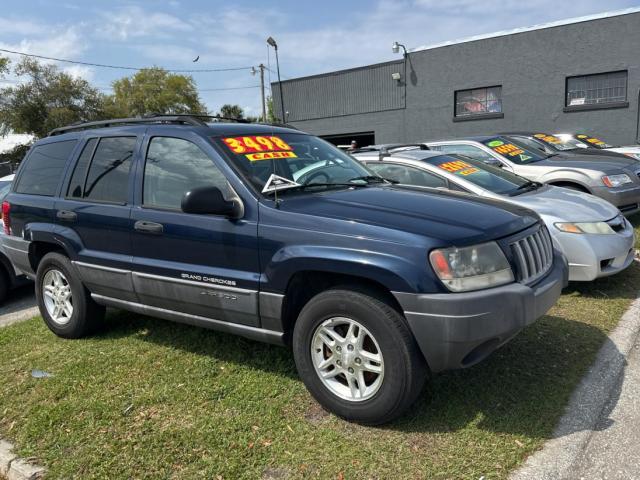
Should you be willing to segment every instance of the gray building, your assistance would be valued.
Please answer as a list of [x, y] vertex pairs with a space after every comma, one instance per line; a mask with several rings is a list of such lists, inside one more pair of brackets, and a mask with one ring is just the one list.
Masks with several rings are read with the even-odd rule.
[[[402, 141], [421, 141], [513, 130], [538, 130], [546, 132], [587, 131], [611, 143], [624, 144], [637, 143], [639, 133], [640, 73], [640, 7], [580, 18], [412, 49], [404, 59], [372, 65], [283, 81], [282, 86], [287, 121], [300, 129], [324, 137], [337, 144], [346, 144], [356, 138], [360, 145]], [[280, 114], [279, 84], [272, 84], [276, 114]]]

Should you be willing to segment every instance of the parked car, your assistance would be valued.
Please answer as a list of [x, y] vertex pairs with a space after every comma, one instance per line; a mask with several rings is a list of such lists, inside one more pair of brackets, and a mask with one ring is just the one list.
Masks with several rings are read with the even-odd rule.
[[640, 161], [640, 145], [636, 145], [618, 146], [607, 143], [597, 137], [583, 133], [560, 133], [554, 135], [558, 138], [565, 144], [574, 148], [591, 149], [608, 151], [622, 154]]
[[[310, 392], [324, 407], [342, 417], [367, 424], [383, 423], [400, 415], [415, 401], [428, 374], [477, 364], [554, 305], [567, 281], [566, 260], [552, 245], [549, 233], [537, 214], [517, 205], [447, 192], [414, 192], [389, 184], [343, 152], [319, 138], [291, 129], [268, 125], [212, 123], [190, 116], [164, 116], [141, 119], [110, 120], [58, 129], [35, 144], [21, 165], [11, 191], [3, 203], [5, 241], [15, 265], [35, 279], [38, 305], [48, 328], [60, 337], [75, 338], [87, 335], [100, 324], [107, 306], [228, 332], [267, 342], [291, 345], [298, 372]], [[302, 177], [293, 175], [311, 165]]]
[[[5, 248], [0, 245], [0, 304], [4, 302], [10, 291], [15, 288], [29, 283], [29, 280], [16, 269], [12, 264], [5, 252]], [[10, 189], [10, 188], [15, 175], [11, 174], [0, 178], [0, 202], [4, 200]]]
[[542, 152], [538, 146], [532, 146], [530, 140], [510, 135], [487, 135], [454, 140], [427, 142], [429, 148], [447, 153], [460, 154], [498, 166], [531, 180], [593, 194], [613, 204], [624, 214], [628, 216], [640, 210], [640, 163], [624, 156], [568, 155], [561, 152]]
[[353, 155], [380, 176], [402, 184], [424, 188], [446, 188], [513, 203], [533, 210], [541, 216], [550, 232], [555, 246], [564, 253], [569, 262], [569, 281], [589, 281], [625, 270], [634, 260], [634, 228], [613, 205], [593, 195], [531, 181], [507, 171], [464, 156], [428, 150], [406, 150], [400, 151], [396, 149], [381, 157], [376, 151], [366, 151]]
[[575, 146], [561, 140], [560, 138], [548, 133], [532, 132], [520, 132], [501, 133], [500, 135], [506, 135], [521, 142], [526, 146], [538, 149], [548, 154], [559, 154], [560, 158], [573, 159], [580, 159], [586, 156], [593, 156], [603, 160], [615, 159], [619, 158], [628, 159], [629, 157], [621, 153], [601, 149], [583, 148], [575, 148]]

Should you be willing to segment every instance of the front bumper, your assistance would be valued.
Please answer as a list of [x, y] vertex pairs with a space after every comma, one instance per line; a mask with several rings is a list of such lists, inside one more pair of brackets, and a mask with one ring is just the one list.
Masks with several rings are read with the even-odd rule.
[[568, 280], [566, 260], [560, 253], [554, 252], [554, 265], [547, 275], [532, 286], [515, 283], [490, 289], [464, 293], [432, 294], [420, 294], [393, 292], [402, 308], [415, 338], [432, 372], [468, 367], [479, 362], [512, 338], [525, 326], [532, 323], [542, 316], [555, 304]]
[[635, 237], [633, 228], [627, 220], [624, 230], [613, 235], [573, 234], [558, 231], [554, 226], [548, 226], [555, 244], [566, 256], [569, 267], [569, 281], [591, 281], [597, 278], [612, 275], [625, 269], [633, 262]]
[[614, 188], [610, 188], [603, 186], [592, 187], [592, 194], [601, 198], [611, 203], [619, 209], [625, 216], [629, 216], [639, 211], [640, 211], [640, 186], [635, 184]]

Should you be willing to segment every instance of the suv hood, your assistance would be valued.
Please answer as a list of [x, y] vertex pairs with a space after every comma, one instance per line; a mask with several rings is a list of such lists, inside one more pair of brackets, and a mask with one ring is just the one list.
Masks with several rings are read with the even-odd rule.
[[545, 186], [539, 189], [513, 197], [509, 197], [509, 201], [533, 210], [542, 216], [549, 216], [562, 221], [575, 222], [584, 222], [607, 221], [619, 215], [619, 210], [608, 202], [598, 197], [585, 193], [559, 187]]
[[[336, 224], [329, 222], [323, 223], [318, 229], [346, 234], [361, 235], [372, 237], [389, 236], [400, 237], [406, 242], [412, 241], [405, 233], [411, 233], [436, 240], [446, 245], [464, 246], [488, 241], [505, 237], [531, 226], [539, 221], [537, 214], [521, 206], [497, 200], [480, 198], [476, 196], [433, 189], [392, 186], [369, 186], [369, 187], [282, 197], [280, 211], [342, 220]], [[371, 226], [394, 230], [386, 235], [378, 229], [371, 230]], [[344, 220], [351, 224], [345, 232]], [[314, 225], [321, 223], [315, 220]]]

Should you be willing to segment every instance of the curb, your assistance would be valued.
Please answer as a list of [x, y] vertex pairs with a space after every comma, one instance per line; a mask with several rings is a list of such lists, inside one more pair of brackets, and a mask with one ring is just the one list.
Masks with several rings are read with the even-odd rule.
[[611, 393], [615, 392], [626, 365], [626, 358], [640, 335], [640, 297], [637, 297], [623, 315], [620, 322], [599, 350], [595, 361], [572, 394], [570, 401], [554, 432], [551, 440], [547, 441], [542, 449], [528, 458], [523, 465], [510, 476], [509, 480], [557, 480], [570, 478], [575, 465], [591, 437], [603, 412], [611, 397]]
[[46, 472], [45, 468], [29, 463], [27, 460], [18, 458], [15, 454], [12, 453], [13, 445], [0, 439], [0, 477], [6, 477], [7, 480], [37, 480], [43, 478]]

